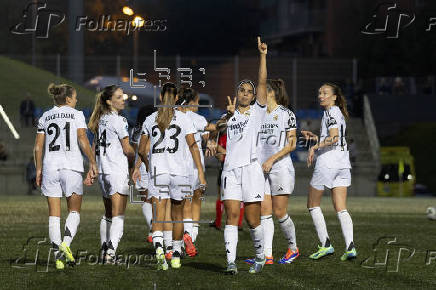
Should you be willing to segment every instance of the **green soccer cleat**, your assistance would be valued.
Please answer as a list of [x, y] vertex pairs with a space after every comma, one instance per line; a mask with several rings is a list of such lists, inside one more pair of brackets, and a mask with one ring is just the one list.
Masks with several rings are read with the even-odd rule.
[[261, 272], [266, 262], [266, 260], [265, 258], [262, 260], [256, 258], [254, 264], [251, 265], [249, 271], [250, 274], [253, 274]]
[[65, 267], [64, 263], [61, 259], [57, 259], [55, 263], [55, 266], [57, 270], [63, 270]]
[[312, 259], [317, 260], [323, 257], [334, 253], [334, 249], [332, 246], [326, 247], [318, 246], [318, 251], [310, 255], [309, 258]]
[[340, 257], [341, 261], [344, 261], [354, 259], [357, 257], [357, 252], [355, 248], [354, 247], [350, 250], [348, 250]]
[[225, 271], [226, 274], [236, 275], [238, 272], [237, 267], [235, 263], [229, 263], [226, 270]]
[[157, 268], [157, 270], [162, 270], [164, 271], [168, 270], [168, 265], [165, 258], [165, 254], [163, 249], [162, 247], [158, 247], [156, 250]]
[[59, 249], [64, 255], [67, 263], [75, 264], [75, 260], [71, 251], [70, 247], [68, 246], [67, 246], [65, 242], [62, 242], [59, 247]]

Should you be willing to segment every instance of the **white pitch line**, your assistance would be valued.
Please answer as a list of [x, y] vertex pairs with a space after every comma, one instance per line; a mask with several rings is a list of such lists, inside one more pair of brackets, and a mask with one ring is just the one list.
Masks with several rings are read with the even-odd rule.
[[15, 129], [13, 125], [5, 112], [1, 104], [0, 106], [0, 113], [2, 116], [5, 122], [8, 126], [15, 139], [19, 139], [20, 137], [20, 136]]

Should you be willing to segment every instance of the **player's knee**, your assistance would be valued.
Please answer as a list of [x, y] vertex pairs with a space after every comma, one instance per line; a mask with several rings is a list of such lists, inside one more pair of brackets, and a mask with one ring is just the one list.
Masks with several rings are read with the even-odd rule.
[[286, 215], [286, 208], [282, 207], [278, 207], [280, 208], [274, 208], [273, 211], [275, 217], [279, 219]]

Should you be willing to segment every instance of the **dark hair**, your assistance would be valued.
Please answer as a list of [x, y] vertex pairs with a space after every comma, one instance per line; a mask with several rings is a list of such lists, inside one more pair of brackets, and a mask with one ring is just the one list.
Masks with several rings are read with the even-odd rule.
[[53, 98], [55, 106], [56, 105], [65, 105], [66, 103], [66, 98], [68, 97], [72, 97], [73, 94], [75, 90], [72, 86], [65, 84], [55, 85], [54, 83], [50, 83], [48, 87], [48, 92], [51, 96]]
[[238, 84], [237, 87], [237, 91], [238, 91], [240, 87], [244, 84], [246, 84], [246, 83], [251, 85], [253, 89], [253, 94], [256, 95], [256, 87], [253, 81], [247, 79], [243, 79], [245, 80], [241, 80]]
[[331, 87], [332, 90], [334, 95], [336, 95], [335, 105], [339, 107], [341, 111], [345, 118], [346, 119], [350, 118], [349, 117], [349, 113], [348, 113], [346, 100], [341, 88], [337, 85], [336, 84], [327, 82], [328, 83], [324, 83], [323, 86], [327, 86]]
[[110, 100], [117, 89], [121, 88], [120, 87], [115, 85], [109, 85], [111, 86], [106, 86], [103, 90], [96, 95], [96, 99], [95, 106], [89, 121], [88, 126], [93, 133], [96, 133], [98, 130], [98, 124], [101, 117], [103, 115], [110, 112], [111, 110], [110, 106], [107, 104], [107, 100]]
[[286, 90], [284, 81], [281, 79], [268, 79], [267, 81], [267, 85], [271, 87], [271, 88], [274, 92], [275, 99], [277, 103], [278, 104], [287, 107], [289, 98], [287, 93]]
[[177, 89], [175, 84], [167, 82], [163, 86], [160, 93], [162, 101], [160, 102], [166, 107], [159, 107], [157, 116], [156, 121], [161, 132], [162, 133], [167, 129], [174, 115], [174, 110], [175, 100], [177, 93]]
[[155, 110], [153, 105], [148, 105], [144, 106], [139, 109], [136, 121], [136, 127], [141, 127], [146, 118], [154, 112]]
[[178, 92], [178, 100], [176, 101], [176, 105], [187, 105], [191, 102], [196, 100], [199, 96], [197, 92], [193, 89], [188, 87], [189, 88], [180, 88]]

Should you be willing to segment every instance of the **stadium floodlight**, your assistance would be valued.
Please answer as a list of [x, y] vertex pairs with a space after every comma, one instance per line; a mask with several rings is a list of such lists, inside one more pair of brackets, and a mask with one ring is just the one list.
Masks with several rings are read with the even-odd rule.
[[134, 12], [130, 7], [126, 6], [125, 5], [122, 9], [122, 12], [126, 15], [130, 16], [134, 14]]
[[0, 113], [2, 116], [5, 122], [8, 126], [15, 139], [20, 139], [20, 136], [15, 129], [13, 125], [9, 119], [9, 118], [3, 108], [1, 104], [0, 106]]
[[137, 27], [141, 27], [144, 26], [144, 20], [141, 16], [137, 15], [138, 16], [135, 16], [132, 22], [133, 26]]

